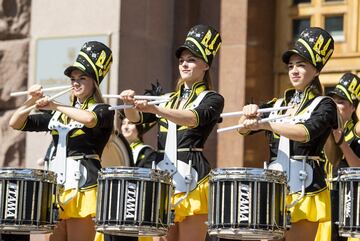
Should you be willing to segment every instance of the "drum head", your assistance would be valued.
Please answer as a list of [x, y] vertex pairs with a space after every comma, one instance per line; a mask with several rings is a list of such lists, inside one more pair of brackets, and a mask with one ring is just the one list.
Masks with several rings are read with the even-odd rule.
[[101, 157], [102, 163], [101, 163], [103, 167], [116, 166], [132, 166], [133, 161], [132, 160], [131, 148], [125, 138], [120, 134], [111, 137], [104, 149]]

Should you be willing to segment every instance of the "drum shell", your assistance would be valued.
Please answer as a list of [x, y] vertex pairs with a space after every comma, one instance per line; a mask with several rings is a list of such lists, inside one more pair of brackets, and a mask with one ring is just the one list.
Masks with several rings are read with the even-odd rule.
[[56, 175], [54, 172], [35, 169], [9, 168], [2, 168], [0, 171], [0, 232], [5, 233], [19, 233], [23, 234], [34, 233], [44, 233], [51, 232], [55, 225], [57, 217], [57, 211], [55, 207], [55, 199], [57, 191], [56, 182]]
[[167, 172], [145, 168], [129, 167], [112, 167], [100, 169], [98, 183], [96, 222], [96, 230], [107, 234], [134, 236], [161, 236], [166, 235], [170, 224], [170, 204], [171, 196], [173, 191], [171, 177]]
[[345, 237], [349, 237], [360, 238], [360, 168], [351, 167], [353, 168], [343, 168], [339, 169], [338, 174], [339, 201], [339, 208], [338, 206], [339, 214], [339, 235]]
[[281, 171], [253, 168], [219, 168], [211, 171], [209, 181], [209, 199], [208, 230], [210, 235], [214, 235], [221, 238], [236, 239], [279, 239], [283, 237], [286, 229], [286, 177]]

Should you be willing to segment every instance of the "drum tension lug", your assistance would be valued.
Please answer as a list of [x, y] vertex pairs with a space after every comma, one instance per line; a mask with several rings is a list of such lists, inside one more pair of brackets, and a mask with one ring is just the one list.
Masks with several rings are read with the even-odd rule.
[[173, 208], [170, 212], [170, 225], [175, 225], [175, 211]]
[[288, 231], [291, 227], [291, 216], [290, 211], [287, 211], [286, 220], [286, 228]]

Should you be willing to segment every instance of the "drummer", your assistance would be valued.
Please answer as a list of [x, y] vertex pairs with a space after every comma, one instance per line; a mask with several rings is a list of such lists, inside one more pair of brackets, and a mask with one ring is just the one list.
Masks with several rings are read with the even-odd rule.
[[[102, 43], [94, 41], [84, 43], [74, 65], [65, 69], [64, 74], [70, 78], [72, 89], [70, 107], [50, 100], [43, 95], [42, 87], [38, 85], [31, 86], [29, 90], [29, 97], [21, 107], [17, 109], [11, 118], [9, 123], [12, 128], [23, 131], [51, 131], [56, 149], [55, 159], [50, 161], [50, 166], [63, 162], [72, 163], [81, 163], [81, 178], [77, 183], [78, 193], [72, 188], [62, 192], [60, 198], [62, 204], [59, 209], [60, 213], [59, 217], [61, 221], [56, 226], [50, 237], [50, 241], [93, 241], [95, 236], [95, 225], [92, 219], [95, 215], [96, 199], [97, 173], [101, 167], [100, 156], [113, 130], [114, 111], [108, 111], [109, 105], [104, 104], [99, 86], [109, 70], [112, 62], [112, 51]], [[30, 115], [29, 111], [24, 113], [26, 108], [35, 104], [37, 109], [53, 110], [52, 114], [48, 113]], [[50, 129], [50, 123], [57, 123], [53, 126], [65, 126], [68, 132], [65, 138], [61, 137], [62, 129]], [[72, 181], [67, 174], [64, 186]], [[58, 160], [56, 156], [64, 156], [66, 160]]]
[[[130, 121], [137, 124], [146, 123], [157, 121], [159, 126], [158, 135], [158, 147], [159, 155], [157, 156], [158, 168], [166, 170], [164, 166], [173, 166], [177, 164], [176, 172], [168, 170], [178, 181], [175, 187], [177, 193], [173, 197], [173, 204], [184, 197], [188, 185], [184, 181], [184, 171], [192, 170], [190, 191], [188, 196], [175, 207], [175, 225], [171, 227], [166, 237], [160, 240], [179, 241], [205, 240], [207, 229], [205, 222], [207, 217], [208, 174], [211, 168], [202, 151], [206, 140], [214, 127], [219, 121], [224, 104], [224, 98], [213, 90], [210, 78], [210, 67], [215, 56], [220, 47], [221, 41], [220, 35], [214, 28], [204, 25], [197, 25], [190, 29], [184, 44], [176, 50], [176, 56], [179, 60], [179, 69], [180, 77], [177, 83], [176, 91], [166, 95], [171, 99], [163, 106], [149, 105], [146, 100], [134, 100], [134, 90], [125, 90], [120, 95], [125, 104], [135, 104], [135, 109], [125, 109], [125, 115]], [[190, 168], [189, 161], [193, 162]]]
[[[319, 79], [320, 72], [329, 59], [334, 49], [334, 41], [330, 34], [323, 29], [311, 27], [304, 30], [296, 41], [294, 47], [283, 54], [282, 59], [287, 66], [289, 78], [293, 88], [285, 91], [283, 98], [271, 101], [261, 107], [293, 106], [293, 108], [286, 111], [271, 112], [270, 115], [288, 115], [292, 117], [272, 122], [262, 123], [258, 121], [262, 117], [258, 112], [259, 106], [253, 104], [243, 107], [244, 116], [238, 121], [245, 126], [237, 131], [244, 135], [264, 130], [270, 139], [270, 150], [271, 159], [269, 168], [289, 172], [288, 181], [290, 188], [290, 193], [287, 197], [287, 203], [293, 207], [289, 208], [291, 216], [291, 228], [286, 234], [285, 240], [289, 241], [302, 240], [314, 240], [317, 230], [318, 222], [330, 220], [330, 197], [321, 163], [324, 159], [321, 154], [325, 142], [332, 130], [337, 128], [337, 113], [335, 101], [328, 97], [321, 97], [322, 91]], [[300, 175], [303, 170], [303, 160], [307, 176], [301, 182]], [[301, 195], [302, 186], [306, 187], [304, 196]]]
[[[337, 177], [339, 168], [352, 167], [360, 167], [360, 145], [359, 143], [360, 139], [356, 131], [356, 127], [359, 128], [358, 122], [355, 111], [358, 105], [357, 95], [353, 92], [359, 84], [360, 86], [360, 79], [357, 75], [350, 73], [345, 73], [341, 78], [339, 82], [334, 89], [327, 94], [332, 97], [336, 103], [340, 116], [342, 126], [332, 132], [325, 148], [325, 152], [327, 157], [332, 164], [332, 168], [329, 168], [328, 172], [332, 173], [332, 177]], [[337, 183], [335, 182], [330, 186], [332, 187], [331, 194], [332, 219], [331, 224], [331, 241], [360, 240], [359, 239], [340, 237], [338, 231], [338, 226], [336, 223], [339, 219], [338, 205], [339, 203], [339, 192]], [[327, 233], [330, 233], [330, 229], [322, 228], [322, 232], [318, 234], [323, 239]], [[333, 151], [335, 150], [340, 150], [339, 153]]]
[[136, 125], [129, 121], [126, 117], [120, 116], [120, 119], [122, 119], [121, 126], [121, 134], [125, 137], [129, 144], [132, 151], [132, 155], [134, 163], [134, 166], [141, 167], [150, 168], [152, 167], [152, 163], [156, 161], [156, 151], [149, 145], [144, 144], [143, 136], [153, 125], [153, 123], [149, 124], [142, 124]]

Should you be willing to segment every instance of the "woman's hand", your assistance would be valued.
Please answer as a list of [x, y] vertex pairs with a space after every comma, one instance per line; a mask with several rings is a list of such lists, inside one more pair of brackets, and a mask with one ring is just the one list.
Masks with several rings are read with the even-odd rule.
[[148, 101], [146, 100], [135, 100], [134, 103], [135, 109], [141, 112], [155, 113], [156, 109], [156, 106], [152, 104], [148, 104]]
[[31, 99], [36, 100], [37, 100], [43, 97], [43, 95], [42, 86], [38, 84], [34, 84], [36, 85], [32, 85], [28, 90], [28, 95], [29, 95]]
[[245, 129], [249, 130], [254, 131], [262, 129], [264, 129], [263, 125], [265, 124], [263, 123], [259, 123], [259, 117], [252, 117], [250, 118], [245, 118], [245, 119], [242, 124], [243, 124]]
[[334, 139], [336, 145], [339, 145], [343, 143], [344, 141], [344, 132], [343, 128], [339, 128], [337, 129], [332, 131], [332, 132]]
[[53, 101], [49, 101], [49, 98], [51, 97], [46, 96], [36, 101], [36, 107], [37, 109], [50, 110], [54, 110], [56, 109], [56, 105]]
[[125, 90], [120, 93], [120, 99], [125, 103], [123, 104], [136, 105], [134, 104], [135, 98], [134, 100], [135, 92], [136, 91], [129, 89], [127, 90]]
[[259, 108], [258, 105], [254, 104], [244, 105], [242, 112], [243, 111], [244, 116], [248, 118], [252, 118], [259, 117], [260, 115], [260, 113], [258, 113]]

